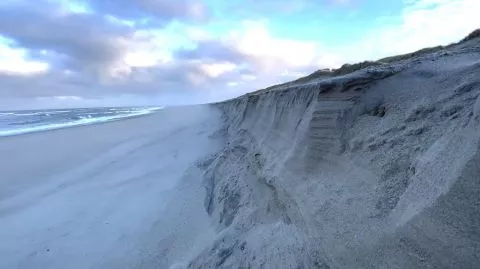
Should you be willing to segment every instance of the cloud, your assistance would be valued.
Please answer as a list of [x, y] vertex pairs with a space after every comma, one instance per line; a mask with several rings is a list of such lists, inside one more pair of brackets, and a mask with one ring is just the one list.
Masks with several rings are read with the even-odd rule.
[[23, 75], [28, 75], [42, 73], [47, 71], [49, 64], [45, 62], [38, 61], [25, 59], [26, 50], [21, 48], [12, 48], [0, 43], [0, 73]]
[[93, 73], [100, 75], [110, 75], [115, 72], [117, 68], [116, 64], [128, 48], [128, 38], [133, 34], [133, 29], [125, 26], [112, 24], [103, 17], [95, 14], [81, 13], [66, 13], [50, 2], [35, 3], [19, 1], [14, 4], [0, 7], [0, 33], [13, 42], [15, 47], [27, 50], [30, 54], [42, 58], [40, 61], [48, 61], [50, 57], [63, 58], [60, 67], [77, 71]]
[[272, 37], [269, 31], [267, 23], [263, 21], [244, 21], [236, 28], [232, 29], [221, 38], [216, 38], [201, 40], [193, 49], [180, 49], [175, 52], [176, 59], [200, 64], [202, 71], [209, 77], [215, 79], [217, 87], [234, 88], [239, 92], [245, 92], [265, 87], [273, 83], [284, 82], [305, 74], [313, 70], [331, 64], [335, 61], [327, 61], [328, 57], [321, 55], [321, 46], [314, 42]]
[[308, 7], [312, 5], [312, 1], [306, 0], [297, 0], [293, 1], [289, 0], [264, 0], [260, 1], [254, 0], [245, 0], [240, 2], [236, 1], [232, 1], [229, 7], [229, 11], [237, 14], [249, 16], [263, 15], [268, 14], [274, 13], [287, 14], [292, 14], [298, 12], [304, 11]]
[[226, 6], [226, 12], [234, 16], [238, 16], [244, 19], [254, 19], [269, 18], [276, 15], [296, 16], [301, 13], [308, 13], [309, 11], [313, 11], [317, 12], [317, 15], [322, 16], [322, 11], [330, 7], [349, 7], [356, 6], [353, 4], [359, 4], [366, 1], [364, 0], [260, 0], [262, 1], [254, 0], [234, 0], [230, 1], [226, 1], [222, 4]]
[[[85, 8], [62, 2], [41, 0], [41, 5], [27, 1], [18, 1], [0, 5], [0, 33], [8, 43], [2, 42], [8, 64], [0, 67], [0, 95], [3, 100], [28, 98], [33, 106], [50, 102], [54, 106], [63, 101], [67, 104], [91, 104], [102, 98], [119, 101], [115, 96], [129, 97], [133, 102], [150, 103], [154, 100], [167, 103], [180, 103], [180, 96], [184, 97], [183, 102], [192, 103], [219, 100], [232, 97], [248, 91], [293, 78], [299, 75], [299, 70], [308, 70], [304, 65], [311, 63], [310, 58], [315, 58], [315, 43], [276, 38], [269, 33], [265, 22], [245, 21], [219, 38], [199, 24], [181, 28], [174, 21], [196, 19], [195, 14], [188, 10], [186, 1], [174, 4], [170, 1], [98, 1]], [[166, 22], [164, 27], [138, 24], [142, 15], [156, 16], [157, 20]], [[193, 35], [194, 39], [184, 40]]]
[[315, 60], [318, 54], [319, 44], [314, 42], [292, 40], [294, 39], [276, 38], [271, 36], [264, 22], [249, 21], [245, 21], [239, 31], [233, 31], [228, 38], [227, 42], [236, 48], [240, 52], [255, 60], [259, 71], [269, 72], [276, 68], [279, 64], [288, 68], [293, 68], [311, 65]]
[[405, 0], [405, 5], [401, 13], [397, 18], [393, 18], [396, 23], [387, 24], [379, 28], [370, 30], [364, 37], [350, 45], [344, 45], [337, 49], [336, 53], [341, 54], [346, 61], [359, 61], [367, 59], [374, 60], [382, 57], [411, 52], [422, 48], [435, 46], [443, 44], [446, 45], [460, 40], [474, 30], [479, 27], [477, 16], [477, 10], [480, 10], [480, 1], [474, 0]]
[[[171, 58], [166, 46], [169, 42], [170, 36], [162, 34], [162, 29], [135, 28], [101, 13], [81, 12], [80, 13], [67, 11], [64, 6], [54, 1], [33, 2], [25, 1], [18, 1], [0, 5], [0, 33], [3, 37], [0, 41], [0, 82], [0, 96], [14, 98], [33, 98], [61, 96], [74, 96], [78, 95], [93, 98], [104, 95], [110, 98], [116, 94], [152, 94], [162, 88], [171, 86], [171, 81], [183, 76], [172, 74], [171, 69], [181, 74], [180, 70], [175, 68], [180, 64], [167, 65]], [[180, 91], [189, 86], [188, 81], [184, 81], [182, 88], [178, 81], [174, 86]], [[157, 75], [162, 71], [162, 76]], [[164, 74], [170, 74], [167, 78]]]
[[214, 38], [198, 41], [194, 49], [182, 48], [175, 51], [174, 54], [175, 57], [180, 60], [189, 60], [214, 61], [225, 61], [236, 62], [238, 63], [244, 60], [245, 56], [233, 46], [222, 41]]
[[208, 8], [203, 1], [195, 0], [178, 0], [174, 1], [168, 0], [96, 0], [89, 0], [88, 3], [96, 10], [102, 13], [107, 14], [126, 19], [136, 19], [140, 18], [145, 21], [146, 20], [159, 24], [165, 24], [173, 20], [200, 21], [204, 21], [208, 19], [210, 15]]
[[210, 77], [215, 78], [225, 73], [230, 72], [236, 69], [236, 65], [232, 63], [228, 62], [217, 62], [219, 63], [205, 64], [201, 64], [201, 69], [204, 73]]

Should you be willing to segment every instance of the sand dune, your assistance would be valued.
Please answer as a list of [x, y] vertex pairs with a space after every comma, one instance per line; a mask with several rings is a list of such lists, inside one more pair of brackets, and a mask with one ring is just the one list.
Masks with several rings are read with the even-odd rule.
[[226, 114], [224, 134], [228, 139], [228, 145], [206, 169], [207, 211], [221, 232], [213, 245], [207, 248], [193, 260], [188, 268], [475, 268], [479, 267], [480, 193], [480, 125], [476, 118], [480, 91], [480, 39], [475, 39], [442, 50], [386, 64], [370, 67], [345, 75], [290, 84], [252, 94], [216, 105]]
[[217, 104], [169, 109], [144, 117], [105, 124], [0, 139], [1, 168], [0, 195], [0, 268], [332, 268], [479, 268], [480, 262], [480, 39], [474, 38], [452, 46], [361, 69], [351, 73], [286, 84]]

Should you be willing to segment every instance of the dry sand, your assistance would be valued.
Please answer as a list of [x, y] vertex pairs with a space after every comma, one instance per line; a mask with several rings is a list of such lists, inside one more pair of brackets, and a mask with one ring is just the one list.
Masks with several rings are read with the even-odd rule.
[[[156, 246], [160, 240], [171, 240], [184, 255], [195, 246], [195, 240], [209, 231], [201, 226], [206, 224], [206, 214], [203, 208], [203, 193], [199, 193], [201, 178], [194, 165], [197, 159], [217, 149], [218, 143], [208, 137], [214, 130], [218, 129], [219, 114], [206, 106], [176, 109], [169, 109], [148, 116], [108, 123], [4, 138], [0, 139], [1, 176], [0, 185], [0, 268], [137, 268], [166, 268], [161, 266], [162, 260], [157, 260]], [[163, 232], [169, 229], [182, 229], [181, 224], [169, 225], [173, 220], [182, 222], [182, 215], [190, 211], [194, 222], [184, 234], [185, 238], [169, 238], [170, 234]], [[201, 232], [195, 227], [202, 227]]]
[[226, 113], [224, 136], [228, 138], [227, 146], [210, 161], [205, 174], [205, 184], [207, 192], [206, 209], [220, 232], [214, 244], [208, 247], [191, 262], [188, 268], [406, 268], [480, 268], [480, 128], [478, 114], [480, 90], [480, 40], [478, 38], [446, 49], [397, 62], [364, 69], [347, 75], [287, 85], [275, 90], [259, 92], [216, 105]]

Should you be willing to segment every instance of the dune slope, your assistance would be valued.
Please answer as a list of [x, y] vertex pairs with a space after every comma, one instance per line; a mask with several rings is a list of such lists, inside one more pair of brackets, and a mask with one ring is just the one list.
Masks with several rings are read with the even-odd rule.
[[395, 62], [370, 67], [345, 75], [291, 84], [241, 97], [215, 106], [224, 112], [225, 127], [220, 133], [228, 139], [227, 146], [205, 164], [204, 183], [206, 190], [205, 208], [219, 232], [215, 243], [205, 249], [189, 264], [188, 268], [476, 268], [480, 263], [480, 125], [478, 108], [480, 100], [480, 39], [473, 39], [442, 50]]

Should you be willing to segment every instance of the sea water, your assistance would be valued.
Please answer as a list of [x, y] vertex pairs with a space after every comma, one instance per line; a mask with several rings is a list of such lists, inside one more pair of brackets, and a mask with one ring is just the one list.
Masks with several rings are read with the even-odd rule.
[[8, 136], [41, 131], [91, 124], [116, 120], [131, 117], [149, 114], [163, 108], [161, 107], [117, 107], [115, 108], [85, 108], [63, 109], [33, 110], [11, 111], [0, 111], [0, 136]]

